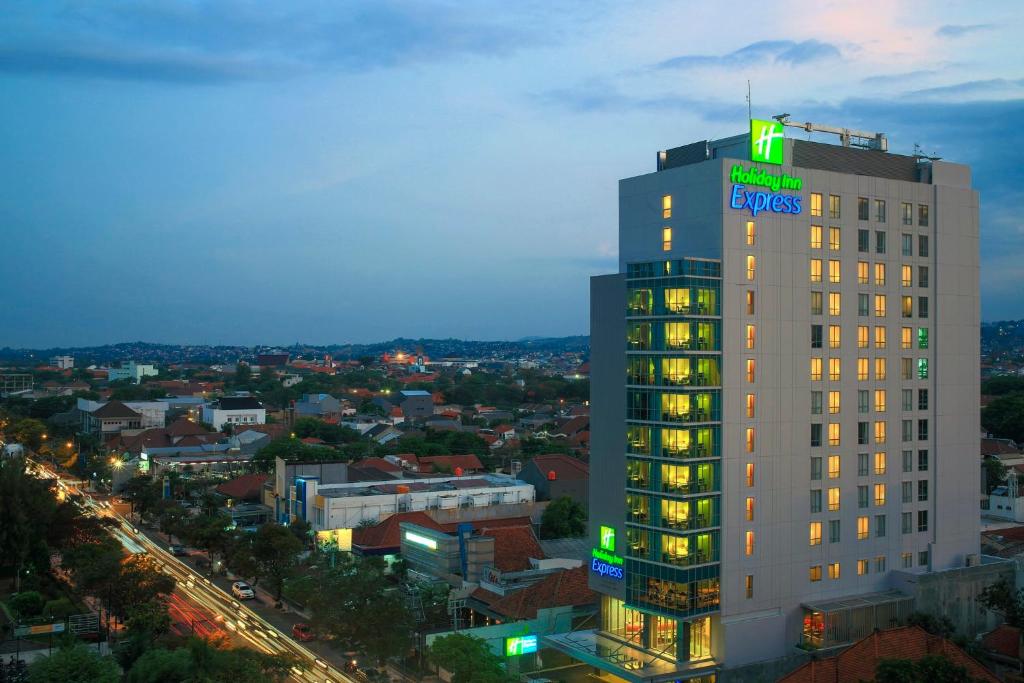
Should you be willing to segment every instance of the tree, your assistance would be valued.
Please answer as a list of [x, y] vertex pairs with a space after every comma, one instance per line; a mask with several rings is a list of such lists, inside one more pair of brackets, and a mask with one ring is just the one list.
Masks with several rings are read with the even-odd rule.
[[162, 501], [162, 504], [158, 507], [159, 511], [158, 519], [160, 531], [167, 536], [169, 542], [173, 542], [173, 536], [180, 536], [185, 524], [187, 515], [184, 509], [176, 503], [168, 501]]
[[513, 680], [504, 670], [501, 659], [493, 654], [485, 641], [476, 637], [459, 633], [455, 633], [435, 639], [431, 645], [429, 656], [431, 661], [452, 674], [452, 683], [502, 683]]
[[24, 459], [14, 458], [0, 462], [0, 566], [8, 566], [15, 571], [15, 592], [20, 590], [22, 580], [30, 563], [43, 568], [49, 568], [49, 552], [45, 542], [46, 534], [57, 508], [57, 503], [48, 483], [27, 474]]
[[919, 626], [931, 634], [940, 636], [945, 638], [949, 638], [953, 636], [955, 632], [955, 626], [951, 620], [945, 616], [937, 616], [922, 612], [914, 612], [907, 618], [907, 624]]
[[567, 496], [563, 496], [548, 504], [542, 515], [540, 534], [541, 538], [549, 539], [554, 538], [577, 537], [585, 535], [586, 531], [586, 512], [582, 505]]
[[259, 528], [252, 543], [252, 553], [260, 578], [265, 579], [273, 594], [275, 601], [280, 601], [285, 580], [293, 574], [298, 554], [303, 548], [303, 544], [290, 529], [275, 523], [266, 523]]
[[1007, 468], [999, 459], [993, 456], [988, 456], [983, 459], [982, 464], [984, 470], [985, 478], [986, 493], [991, 494], [992, 490], [1006, 481]]
[[997, 437], [1011, 439], [1019, 443], [1024, 442], [1024, 392], [1003, 395], [993, 400], [981, 411], [981, 422], [983, 427]]
[[233, 379], [233, 384], [239, 387], [248, 385], [251, 380], [251, 369], [249, 365], [241, 362], [237, 363]]
[[41, 614], [47, 602], [40, 593], [35, 591], [24, 591], [14, 595], [8, 600], [8, 604], [17, 614], [19, 618], [24, 619]]
[[130, 502], [132, 511], [144, 517], [150, 515], [156, 508], [162, 498], [162, 483], [148, 476], [136, 476], [124, 484], [121, 495]]
[[228, 547], [231, 537], [228, 529], [231, 524], [231, 517], [225, 514], [217, 513], [212, 515], [199, 515], [190, 519], [188, 524], [182, 530], [183, 534], [190, 544], [207, 552], [212, 561], [215, 554], [224, 554]]
[[47, 433], [47, 428], [44, 422], [37, 419], [29, 418], [24, 418], [14, 422], [10, 427], [9, 431], [16, 441], [35, 451], [39, 450], [46, 439]]
[[71, 643], [62, 647], [48, 657], [36, 659], [28, 668], [29, 683], [119, 683], [120, 673], [117, 663], [109, 656], [101, 656], [94, 650], [83, 645]]
[[916, 661], [901, 659], [881, 659], [876, 667], [875, 683], [973, 683], [976, 679], [968, 675], [966, 668], [956, 664], [944, 656], [938, 655], [928, 655]]
[[979, 602], [987, 608], [1001, 614], [1010, 626], [1019, 627], [1024, 625], [1024, 592], [1016, 589], [1004, 578], [985, 588], [979, 596]]
[[192, 638], [182, 647], [174, 650], [150, 649], [137, 659], [126, 676], [127, 683], [190, 683], [197, 681], [212, 683], [272, 683], [285, 679], [296, 660], [288, 655], [270, 655], [246, 648], [218, 648], [201, 639]]

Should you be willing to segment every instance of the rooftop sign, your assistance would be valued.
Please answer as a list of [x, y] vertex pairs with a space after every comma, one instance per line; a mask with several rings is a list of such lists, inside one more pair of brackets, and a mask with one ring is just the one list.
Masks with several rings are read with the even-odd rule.
[[783, 164], [784, 146], [783, 124], [781, 122], [750, 119], [750, 157], [752, 162], [777, 165]]

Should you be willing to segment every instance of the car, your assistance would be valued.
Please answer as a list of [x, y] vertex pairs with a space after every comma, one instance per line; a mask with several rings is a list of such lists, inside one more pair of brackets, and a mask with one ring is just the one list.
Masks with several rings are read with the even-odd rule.
[[247, 582], [241, 581], [237, 581], [231, 584], [231, 593], [236, 597], [242, 600], [252, 599], [256, 597], [253, 589]]
[[178, 557], [188, 556], [189, 554], [184, 546], [180, 544], [173, 544], [169, 546], [171, 554]]
[[292, 636], [297, 640], [304, 642], [312, 641], [316, 639], [316, 634], [310, 625], [303, 623], [296, 623], [292, 628]]

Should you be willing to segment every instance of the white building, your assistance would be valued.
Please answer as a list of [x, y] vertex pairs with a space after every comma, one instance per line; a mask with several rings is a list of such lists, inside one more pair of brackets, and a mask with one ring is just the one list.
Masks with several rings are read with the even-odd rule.
[[50, 358], [49, 365], [58, 368], [62, 370], [66, 369], [70, 369], [74, 367], [74, 360], [73, 356], [65, 355], [60, 356], [55, 356]]
[[139, 383], [143, 377], [150, 376], [156, 376], [159, 372], [153, 364], [139, 364], [134, 361], [130, 361], [117, 368], [112, 367], [107, 369], [108, 375], [108, 381], [129, 380], [134, 383]]
[[218, 430], [222, 429], [224, 425], [253, 425], [266, 423], [266, 410], [262, 403], [252, 397], [224, 397], [213, 403], [203, 407], [202, 420]]
[[[138, 418], [132, 420], [130, 425], [126, 423], [122, 428], [135, 429], [146, 429], [156, 427], [164, 427], [166, 423], [166, 415], [168, 408], [168, 403], [159, 401], [129, 401], [112, 403], [119, 403], [138, 414]], [[76, 407], [84, 415], [92, 415], [112, 402], [99, 401], [78, 398]], [[124, 418], [131, 417], [125, 413]]]

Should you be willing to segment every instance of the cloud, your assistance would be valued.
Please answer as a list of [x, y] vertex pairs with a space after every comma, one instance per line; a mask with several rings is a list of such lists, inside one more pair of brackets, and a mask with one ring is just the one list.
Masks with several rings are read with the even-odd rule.
[[764, 60], [771, 60], [777, 63], [787, 63], [793, 65], [799, 65], [840, 56], [840, 51], [835, 45], [811, 39], [800, 42], [789, 40], [759, 41], [722, 55], [683, 55], [663, 61], [654, 66], [659, 69], [686, 69], [704, 67], [727, 67], [746, 66]]
[[908, 96], [943, 96], [954, 95], [958, 96], [982, 94], [989, 94], [996, 91], [1014, 90], [1024, 87], [1024, 79], [1013, 79], [995, 78], [997, 79], [976, 80], [918, 90], [907, 93]]
[[535, 95], [533, 99], [545, 105], [562, 107], [578, 113], [620, 112], [634, 110], [685, 112], [698, 115], [707, 120], [736, 118], [747, 111], [745, 102], [722, 102], [711, 99], [702, 99], [673, 95], [654, 97], [631, 96], [623, 94], [613, 85], [605, 81], [594, 81], [580, 86], [551, 90]]
[[861, 83], [865, 85], [882, 86], [890, 84], [898, 84], [927, 78], [935, 75], [941, 72], [935, 70], [916, 70], [914, 71], [891, 74], [883, 74], [862, 78]]
[[951, 24], [941, 26], [935, 31], [935, 35], [944, 38], [959, 38], [974, 33], [994, 29], [994, 25], [988, 24], [956, 25]]
[[167, 0], [154, 0], [137, 4], [97, 2], [54, 13], [33, 4], [20, 8], [0, 31], [0, 72], [203, 84], [285, 77], [323, 69], [358, 71], [443, 60], [466, 55], [501, 55], [540, 41], [537, 26], [544, 22], [518, 21], [499, 6], [463, 11], [453, 5], [423, 5], [390, 1], [325, 4], [312, 0], [269, 6], [238, 0], [184, 4]]

